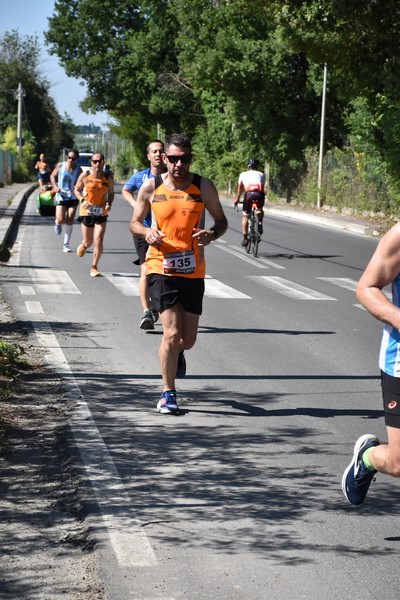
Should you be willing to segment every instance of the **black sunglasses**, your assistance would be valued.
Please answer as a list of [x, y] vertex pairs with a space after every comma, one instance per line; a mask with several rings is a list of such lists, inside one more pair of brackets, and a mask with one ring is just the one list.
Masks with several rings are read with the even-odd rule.
[[101, 163], [103, 161], [100, 159], [98, 160], [92, 160], [92, 163], [97, 164]]
[[191, 159], [191, 155], [183, 155], [179, 156], [175, 155], [166, 155], [166, 157], [170, 163], [175, 164], [177, 164], [180, 160], [182, 164], [186, 164], [190, 163]]
[[78, 159], [74, 156], [68, 156], [66, 157], [70, 160], [76, 160]]

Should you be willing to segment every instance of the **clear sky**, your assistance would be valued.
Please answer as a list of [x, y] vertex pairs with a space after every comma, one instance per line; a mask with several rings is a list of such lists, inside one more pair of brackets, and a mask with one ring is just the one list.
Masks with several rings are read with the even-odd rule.
[[105, 125], [110, 119], [106, 113], [88, 114], [81, 111], [79, 104], [85, 96], [86, 89], [75, 79], [68, 78], [64, 70], [60, 65], [56, 56], [50, 56], [45, 45], [43, 32], [47, 30], [48, 26], [47, 18], [53, 14], [55, 0], [9, 0], [2, 4], [0, 15], [0, 37], [7, 31], [18, 30], [21, 36], [30, 35], [37, 35], [42, 48], [43, 75], [50, 83], [49, 95], [54, 99], [57, 109], [62, 117], [66, 112], [76, 125], [86, 125], [92, 123], [106, 129]]

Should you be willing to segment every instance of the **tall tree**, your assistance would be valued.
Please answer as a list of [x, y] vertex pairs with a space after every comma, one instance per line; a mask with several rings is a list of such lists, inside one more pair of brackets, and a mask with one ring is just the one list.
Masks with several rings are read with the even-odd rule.
[[[179, 128], [197, 136], [199, 149], [214, 145], [217, 162], [235, 147], [235, 152], [231, 155], [236, 171], [242, 167], [240, 161], [250, 152], [279, 162], [288, 188], [295, 186], [297, 174], [304, 168], [304, 147], [318, 140], [320, 99], [309, 76], [310, 66], [305, 54], [290, 51], [275, 34], [276, 22], [271, 10], [254, 11], [250, 3], [240, 1], [180, 0], [149, 0], [139, 3], [106, 0], [93, 12], [91, 0], [58, 0], [46, 37], [51, 51], [59, 56], [69, 75], [84, 77], [88, 87], [88, 95], [84, 103], [86, 108], [105, 109], [122, 122], [127, 123], [135, 113], [139, 115], [145, 128], [153, 128], [158, 122], [166, 132]], [[214, 175], [220, 169], [214, 161], [208, 164], [208, 171], [214, 169]], [[215, 140], [216, 131], [225, 141]]]
[[3, 92], [0, 96], [0, 133], [4, 133], [9, 126], [16, 130], [17, 124], [17, 112], [16, 91], [20, 82], [24, 90], [23, 128], [31, 134], [33, 143], [37, 152], [45, 151], [50, 160], [57, 161], [60, 148], [72, 141], [61, 118], [56, 109], [54, 101], [48, 93], [49, 84], [40, 74], [40, 48], [37, 36], [30, 36], [20, 37], [18, 31], [11, 31], [4, 34], [0, 41], [0, 78], [2, 82]]
[[359, 105], [358, 99], [365, 99], [370, 113], [371, 125], [369, 132], [370, 136], [365, 143], [373, 143], [382, 155], [392, 174], [400, 184], [400, 152], [399, 148], [400, 130], [400, 47], [398, 42], [400, 31], [400, 4], [395, 0], [387, 0], [384, 4], [378, 0], [322, 0], [275, 0], [274, 4], [281, 33], [287, 44], [295, 50], [306, 53], [311, 61], [328, 64], [330, 80], [335, 82], [338, 96], [350, 106]]

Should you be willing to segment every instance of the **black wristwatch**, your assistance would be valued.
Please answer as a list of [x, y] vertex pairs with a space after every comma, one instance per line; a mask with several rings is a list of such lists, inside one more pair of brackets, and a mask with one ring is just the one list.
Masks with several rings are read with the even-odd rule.
[[217, 231], [216, 230], [214, 225], [213, 227], [209, 228], [211, 229], [209, 230], [213, 232], [213, 236], [212, 241], [215, 241], [218, 237]]

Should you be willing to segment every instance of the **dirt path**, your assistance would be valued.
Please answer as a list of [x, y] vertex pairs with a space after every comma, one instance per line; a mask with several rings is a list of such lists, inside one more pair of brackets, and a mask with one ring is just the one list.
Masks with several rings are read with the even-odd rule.
[[7, 382], [0, 379], [0, 534], [0, 596], [2, 600], [12, 598], [16, 600], [104, 600], [103, 591], [97, 577], [95, 557], [88, 542], [78, 494], [79, 482], [70, 465], [63, 443], [65, 429], [72, 406], [66, 403], [59, 378], [46, 367], [40, 350], [29, 346], [28, 334], [15, 321], [0, 292], [0, 340], [24, 346], [30, 368], [22, 370], [11, 398], [4, 392]]

